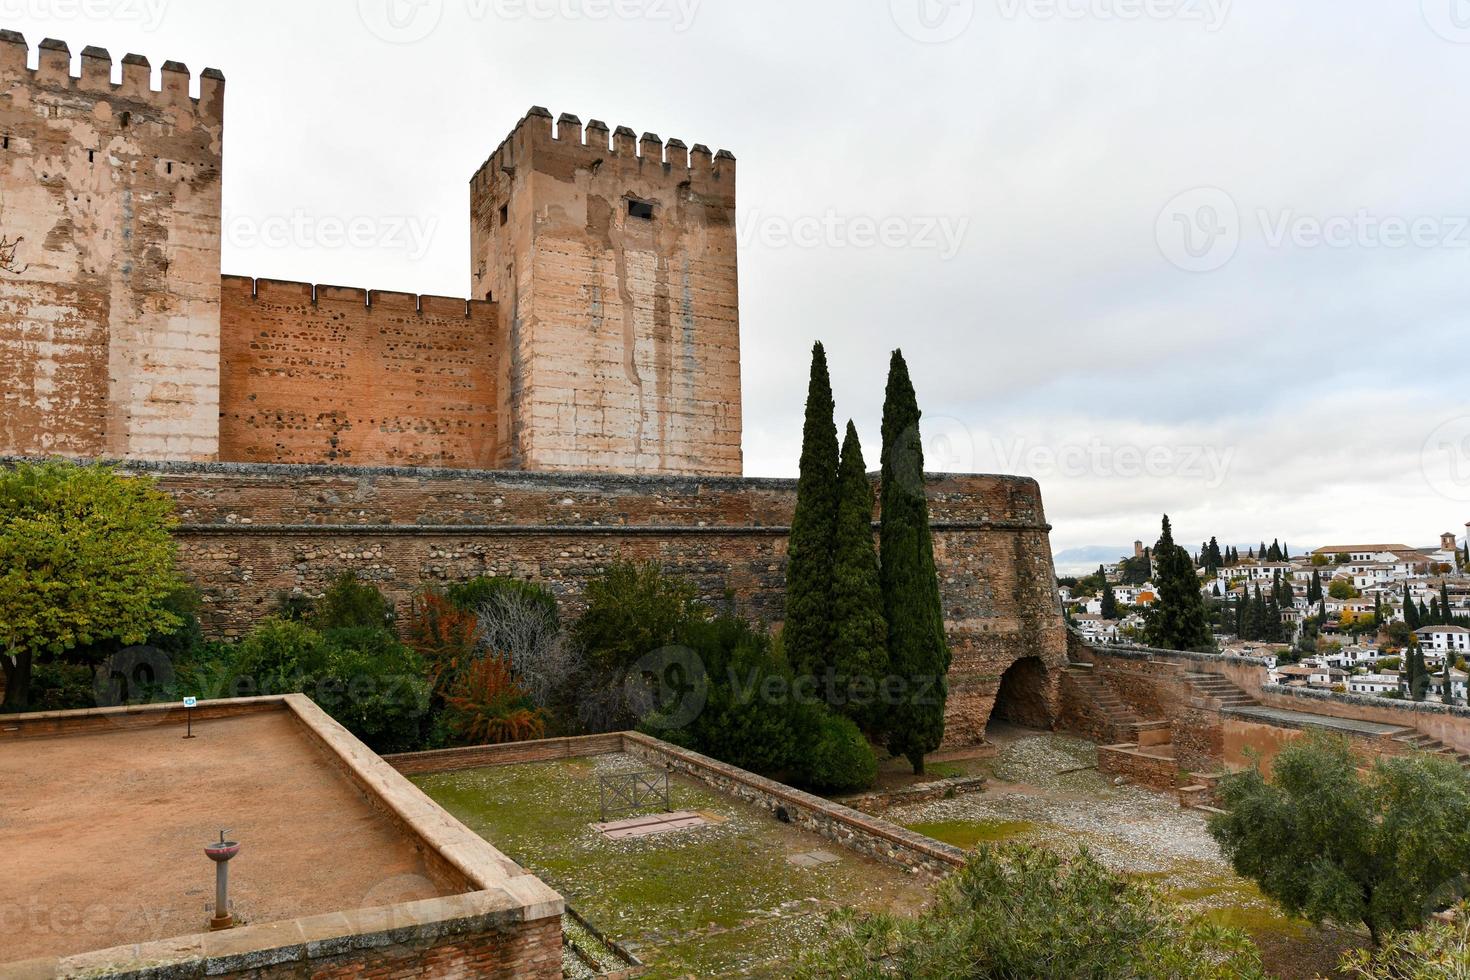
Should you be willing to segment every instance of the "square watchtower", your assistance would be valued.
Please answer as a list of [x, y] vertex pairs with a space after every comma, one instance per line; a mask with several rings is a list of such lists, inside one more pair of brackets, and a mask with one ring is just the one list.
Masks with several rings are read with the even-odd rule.
[[471, 181], [472, 296], [500, 304], [500, 464], [511, 469], [681, 475], [741, 475], [742, 422], [736, 224], [736, 161], [732, 155], [618, 128], [563, 114], [555, 125], [547, 109], [532, 108]]

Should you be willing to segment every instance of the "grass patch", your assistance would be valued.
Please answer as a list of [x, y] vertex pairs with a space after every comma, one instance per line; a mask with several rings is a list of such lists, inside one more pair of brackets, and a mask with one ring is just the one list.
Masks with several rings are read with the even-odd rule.
[[908, 825], [907, 829], [938, 841], [969, 851], [983, 844], [1008, 841], [1028, 834], [1035, 830], [1035, 825], [1027, 821], [944, 821]]

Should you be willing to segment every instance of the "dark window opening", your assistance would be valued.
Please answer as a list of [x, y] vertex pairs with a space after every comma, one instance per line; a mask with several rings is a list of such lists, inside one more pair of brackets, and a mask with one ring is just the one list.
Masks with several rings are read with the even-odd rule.
[[485, 295], [485, 301], [489, 303], [494, 303], [494, 296], [493, 291], [487, 291]]
[[631, 200], [627, 203], [630, 217], [646, 220], [653, 220], [655, 210], [653, 205], [642, 201]]
[[500, 223], [502, 227], [506, 226], [509, 222], [508, 209], [508, 205], [503, 205], [500, 210]]
[[95, 163], [95, 150], [88, 150], [89, 163]]

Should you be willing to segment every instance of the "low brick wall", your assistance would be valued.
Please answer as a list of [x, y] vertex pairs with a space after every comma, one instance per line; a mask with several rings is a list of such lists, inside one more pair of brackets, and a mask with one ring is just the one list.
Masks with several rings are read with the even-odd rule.
[[619, 735], [525, 743], [511, 751], [453, 750], [391, 757], [387, 760], [402, 772], [419, 774], [574, 757], [586, 757], [623, 752], [694, 779], [722, 793], [754, 805], [787, 822], [810, 831], [848, 849], [915, 872], [941, 877], [966, 864], [966, 853], [883, 820], [639, 733], [624, 733]]
[[1461, 752], [1470, 752], [1470, 708], [1446, 705], [1434, 702], [1397, 701], [1384, 698], [1269, 685], [1262, 688], [1259, 696], [1262, 703], [1268, 706], [1329, 716], [1391, 724], [1414, 729]]
[[1160, 758], [1131, 746], [1100, 746], [1098, 753], [1098, 772], [1108, 776], [1121, 776], [1131, 783], [1166, 793], [1174, 792], [1178, 788], [1180, 770], [1177, 760], [1172, 758]]
[[935, 841], [888, 822], [639, 733], [629, 733], [624, 735], [624, 751], [656, 764], [663, 764], [728, 794], [759, 807], [782, 819], [859, 853], [915, 871], [941, 877], [966, 864], [966, 852]]

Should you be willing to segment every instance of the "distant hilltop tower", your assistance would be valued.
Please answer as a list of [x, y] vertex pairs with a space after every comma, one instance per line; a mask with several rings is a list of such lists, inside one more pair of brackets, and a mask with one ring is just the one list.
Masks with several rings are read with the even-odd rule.
[[497, 302], [501, 315], [500, 415], [511, 423], [502, 427], [499, 456], [513, 469], [628, 473], [739, 475], [742, 471], [735, 157], [706, 147], [618, 128], [564, 114], [554, 128], [551, 113], [537, 106], [525, 117], [471, 180], [473, 298]]

